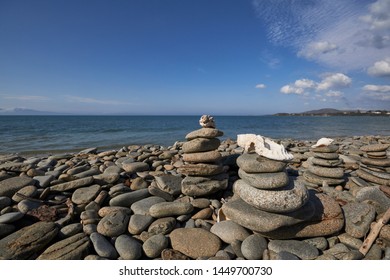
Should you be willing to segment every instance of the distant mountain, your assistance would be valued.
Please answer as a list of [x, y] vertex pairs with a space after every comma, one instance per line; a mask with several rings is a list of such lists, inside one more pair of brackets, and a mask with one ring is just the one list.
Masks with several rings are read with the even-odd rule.
[[359, 110], [339, 110], [331, 108], [322, 108], [324, 109], [314, 110], [308, 111], [300, 113], [278, 113], [274, 115], [279, 116], [369, 116], [390, 116], [390, 111], [384, 110], [371, 110], [367, 111]]
[[42, 111], [25, 108], [14, 108], [8, 109], [0, 108], [0, 115], [61, 115], [58, 113], [50, 112], [46, 111]]

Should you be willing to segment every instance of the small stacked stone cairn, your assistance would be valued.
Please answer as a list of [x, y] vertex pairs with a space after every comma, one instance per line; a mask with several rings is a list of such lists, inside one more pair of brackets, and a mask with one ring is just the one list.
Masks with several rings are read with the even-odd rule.
[[390, 186], [390, 159], [387, 154], [387, 150], [390, 146], [390, 144], [382, 144], [373, 144], [363, 146], [359, 149], [364, 152], [363, 156], [360, 162], [359, 168], [356, 172], [359, 177], [364, 180], [375, 184], [384, 185]]
[[311, 147], [311, 151], [313, 155], [308, 165], [308, 169], [302, 174], [306, 182], [305, 183], [307, 187], [313, 187], [315, 188], [324, 184], [331, 186], [341, 185], [345, 180], [344, 177], [344, 169], [341, 165], [343, 164], [343, 160], [339, 158], [339, 154], [337, 152], [340, 146], [333, 144], [333, 139], [325, 138], [320, 138], [316, 144]]
[[[318, 236], [322, 234], [330, 234], [339, 230], [343, 225], [343, 218], [342, 213], [336, 202], [326, 195], [309, 192], [302, 184], [289, 179], [286, 170], [286, 161], [291, 159], [292, 155], [287, 153], [282, 145], [277, 144], [271, 140], [250, 134], [238, 136], [238, 144], [245, 147], [246, 153], [237, 158], [238, 172], [240, 179], [236, 181], [233, 187], [234, 195], [231, 200], [224, 204], [220, 213], [220, 219], [229, 219], [249, 229], [268, 237], [281, 239], [299, 237]], [[336, 216], [339, 221], [334, 225], [326, 229], [322, 222], [329, 215], [331, 207], [336, 207], [336, 211], [328, 217], [333, 220]], [[313, 228], [308, 225], [316, 224]]]
[[207, 115], [203, 115], [199, 122], [202, 128], [191, 132], [185, 136], [187, 141], [182, 146], [184, 164], [178, 169], [178, 173], [182, 174], [186, 176], [181, 183], [181, 192], [186, 195], [195, 197], [202, 196], [206, 196], [227, 188], [228, 182], [228, 175], [225, 171], [223, 166], [221, 163], [221, 154], [218, 150], [218, 148], [221, 143], [217, 137], [223, 136], [223, 132], [217, 129], [216, 128], [213, 117]]

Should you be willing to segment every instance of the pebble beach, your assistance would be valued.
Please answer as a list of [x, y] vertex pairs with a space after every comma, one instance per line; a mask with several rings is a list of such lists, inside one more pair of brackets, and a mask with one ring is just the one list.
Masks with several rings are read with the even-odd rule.
[[133, 145], [113, 150], [99, 150], [94, 147], [73, 153], [32, 156], [23, 156], [15, 153], [0, 156], [0, 259], [9, 260], [104, 260], [146, 260], [150, 259], [179, 260], [201, 259], [210, 260], [390, 260], [390, 224], [383, 223], [367, 252], [361, 249], [376, 223], [380, 223], [390, 207], [390, 136], [373, 135], [335, 138], [331, 145], [312, 148], [316, 141], [284, 139], [272, 139], [294, 156], [291, 160], [283, 161], [262, 157], [254, 153], [248, 153], [233, 139], [219, 140], [224, 133], [216, 128], [200, 128], [185, 135], [185, 141], [178, 141], [169, 146], [151, 145]]

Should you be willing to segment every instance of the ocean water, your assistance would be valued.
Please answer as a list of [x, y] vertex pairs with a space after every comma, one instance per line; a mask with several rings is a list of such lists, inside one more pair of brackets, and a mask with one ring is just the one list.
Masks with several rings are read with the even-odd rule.
[[[0, 116], [0, 154], [13, 153], [27, 154], [32, 153], [54, 153], [74, 151], [79, 151], [86, 148], [97, 147], [101, 150], [114, 149], [133, 144], [156, 144], [164, 146], [171, 146], [177, 141], [184, 141], [187, 133], [200, 127], [198, 123], [200, 116]], [[229, 138], [236, 139], [237, 134], [250, 133], [257, 134], [276, 139], [316, 140], [322, 137], [335, 137], [373, 135], [390, 135], [390, 117], [382, 116], [345, 116], [323, 117], [289, 116], [215, 116], [216, 126], [225, 133], [221, 140]]]

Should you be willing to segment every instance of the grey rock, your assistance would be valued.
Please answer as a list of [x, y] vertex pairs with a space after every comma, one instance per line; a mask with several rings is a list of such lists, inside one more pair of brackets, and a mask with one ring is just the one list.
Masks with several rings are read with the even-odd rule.
[[274, 173], [283, 171], [287, 165], [287, 163], [280, 161], [273, 160], [260, 156], [255, 153], [244, 153], [237, 158], [237, 165], [244, 171], [248, 173]]
[[344, 234], [340, 234], [338, 237], [341, 243], [345, 245], [351, 249], [359, 250], [363, 243], [363, 241], [357, 238], [352, 237], [352, 236], [347, 233], [342, 233]]
[[145, 241], [142, 247], [144, 252], [147, 257], [152, 258], [156, 258], [160, 256], [162, 251], [168, 247], [169, 243], [169, 239], [165, 236], [163, 234], [160, 234], [152, 236]]
[[128, 230], [131, 234], [135, 235], [139, 234], [149, 227], [154, 220], [154, 218], [148, 215], [136, 214], [132, 215], [131, 214], [130, 220], [128, 226]]
[[254, 187], [260, 189], [274, 189], [283, 187], [289, 184], [289, 178], [286, 172], [266, 173], [247, 173], [241, 169], [239, 169], [238, 174], [242, 180]]
[[79, 233], [75, 235], [55, 243], [46, 249], [36, 260], [82, 260], [88, 253], [90, 242], [89, 237], [83, 233]]
[[16, 230], [14, 229], [16, 229], [14, 225], [10, 224], [0, 224], [0, 239], [1, 239], [6, 236], [10, 234]]
[[211, 150], [213, 151], [194, 153], [189, 153], [183, 154], [183, 159], [185, 162], [196, 163], [202, 163], [217, 162], [221, 160], [222, 158], [222, 156], [220, 152], [216, 150]]
[[221, 240], [215, 235], [204, 229], [200, 228], [178, 228], [171, 232], [170, 237], [172, 248], [176, 250], [193, 259], [201, 257], [213, 257], [220, 250], [221, 246]]
[[83, 232], [83, 227], [81, 223], [73, 223], [68, 225], [67, 225], [60, 229], [58, 233], [58, 237], [62, 239], [67, 238], [79, 233]]
[[208, 208], [210, 206], [211, 202], [209, 199], [205, 198], [197, 198], [195, 199], [190, 202], [194, 207], [195, 208], [203, 209], [204, 208]]
[[105, 236], [113, 237], [118, 236], [124, 233], [127, 229], [128, 223], [130, 218], [128, 214], [123, 211], [117, 211], [109, 214], [103, 217], [100, 221], [97, 226], [97, 232]]
[[3, 224], [12, 223], [23, 218], [24, 214], [25, 213], [17, 212], [9, 212], [11, 213], [6, 213], [0, 216], [0, 224], [3, 223]]
[[149, 184], [148, 190], [151, 195], [160, 197], [164, 199], [166, 201], [173, 201], [174, 199], [174, 197], [168, 193], [164, 191], [163, 191], [159, 188], [157, 186], [154, 180], [150, 185]]
[[363, 259], [366, 260], [381, 260], [382, 258], [382, 250], [377, 244], [373, 244], [372, 246]]
[[362, 157], [360, 162], [366, 165], [370, 165], [380, 167], [390, 167], [390, 158], [381, 159], [377, 159]]
[[271, 260], [300, 260], [300, 258], [294, 254], [290, 252], [284, 251], [277, 252], [269, 251], [270, 259]]
[[371, 224], [374, 220], [376, 215], [374, 206], [364, 203], [359, 203], [349, 203], [343, 206], [342, 208], [344, 212], [345, 218], [345, 229], [346, 233], [347, 233], [353, 237], [357, 238], [361, 238], [365, 237], [369, 230]]
[[318, 249], [314, 246], [308, 243], [302, 241], [294, 240], [271, 240], [268, 244], [268, 249], [273, 251], [277, 253], [283, 251], [289, 252], [297, 256], [301, 259], [306, 260], [310, 260], [314, 259], [318, 257], [319, 253]]
[[263, 232], [268, 232], [283, 226], [288, 226], [302, 222], [311, 218], [313, 214], [314, 206], [310, 203], [304, 204], [306, 205], [296, 211], [291, 212], [287, 214], [282, 214], [272, 213], [260, 210], [248, 204], [239, 198], [235, 198], [222, 205], [222, 210], [226, 217], [246, 228], [254, 231]]
[[364, 258], [364, 255], [362, 253], [357, 250], [353, 250], [348, 252], [347, 252], [340, 257], [341, 260], [360, 260]]
[[319, 166], [311, 165], [310, 164], [308, 170], [313, 174], [322, 177], [337, 178], [339, 179], [344, 177], [344, 169], [342, 168], [333, 167], [331, 168]]
[[147, 188], [149, 184], [148, 183], [146, 180], [140, 177], [135, 178], [131, 183], [130, 189], [135, 190], [146, 189]]
[[0, 181], [0, 196], [5, 196], [10, 198], [18, 191], [24, 187], [28, 185], [33, 185], [35, 181], [29, 177], [24, 176], [20, 176], [18, 177], [14, 177], [10, 178]]
[[217, 175], [223, 172], [223, 167], [222, 165], [214, 164], [196, 163], [198, 164], [187, 164], [183, 165], [177, 169], [178, 173], [189, 176], [210, 176]]
[[29, 211], [30, 211], [37, 208], [43, 204], [41, 203], [36, 201], [28, 200], [30, 199], [25, 199], [18, 203], [18, 207], [19, 211], [25, 214]]
[[182, 193], [181, 192], [181, 183], [182, 179], [181, 176], [176, 176], [168, 174], [163, 174], [165, 175], [155, 176], [156, 185], [162, 190], [172, 195], [173, 196], [177, 196]]
[[338, 185], [343, 183], [344, 181], [344, 179], [342, 178], [338, 178], [322, 177], [314, 174], [308, 170], [303, 173], [303, 175], [304, 179], [309, 182], [318, 185], [322, 185], [324, 181], [325, 182], [329, 185]]
[[120, 256], [123, 260], [136, 260], [141, 258], [142, 254], [142, 245], [134, 238], [130, 236], [124, 234], [119, 236], [118, 237], [115, 242], [115, 247]]
[[115, 259], [119, 256], [113, 245], [102, 235], [96, 232], [95, 232], [89, 235], [96, 253], [101, 257], [109, 259]]
[[315, 238], [311, 238], [303, 240], [303, 241], [308, 243], [314, 246], [319, 250], [323, 251], [327, 249], [328, 247], [328, 242], [326, 238], [324, 237], [313, 237]]
[[183, 179], [181, 185], [181, 192], [186, 195], [191, 196], [197, 197], [209, 195], [221, 190], [225, 190], [228, 185], [228, 174], [219, 174], [221, 175], [205, 177], [200, 177], [188, 176]]
[[12, 200], [16, 202], [19, 202], [26, 198], [24, 197], [29, 197], [33, 198], [37, 193], [37, 189], [36, 187], [32, 185], [29, 185], [24, 187], [19, 190], [12, 196]]
[[330, 160], [335, 160], [339, 158], [339, 154], [335, 153], [327, 153], [313, 152], [314, 157]]
[[138, 201], [133, 203], [131, 206], [131, 210], [132, 210], [134, 214], [146, 215], [150, 215], [149, 214], [150, 207], [154, 205], [162, 202], [166, 202], [163, 198], [156, 196], [151, 196]]
[[390, 144], [371, 144], [369, 145], [365, 145], [361, 147], [360, 146], [360, 150], [364, 151], [365, 152], [375, 152], [386, 151], [390, 146]]
[[203, 128], [196, 130], [189, 133], [184, 137], [188, 140], [191, 140], [197, 138], [214, 138], [218, 137], [223, 136], [223, 132], [217, 129], [213, 128]]
[[150, 207], [149, 212], [150, 215], [155, 218], [159, 218], [171, 216], [177, 216], [181, 215], [190, 214], [193, 210], [194, 209], [192, 205], [192, 204], [185, 202], [161, 202], [159, 203], [154, 205]]
[[303, 185], [296, 183], [292, 186], [285, 187], [277, 190], [264, 190], [252, 187], [243, 180], [238, 180], [233, 184], [234, 192], [240, 196], [242, 200], [258, 209], [270, 212], [277, 213], [284, 213], [294, 211], [300, 208], [307, 203], [309, 197], [308, 193], [306, 189]]
[[220, 239], [226, 243], [231, 244], [233, 241], [238, 240], [242, 241], [246, 239], [250, 234], [246, 229], [236, 223], [232, 221], [226, 220], [228, 221], [222, 221], [218, 223], [216, 223], [211, 227], [210, 232], [214, 234], [220, 238]]
[[73, 203], [78, 204], [86, 204], [94, 200], [101, 190], [101, 186], [96, 184], [97, 185], [91, 185], [93, 186], [79, 188], [74, 191], [71, 199]]
[[[390, 179], [387, 179], [376, 176], [372, 174], [374, 172], [370, 172], [368, 169], [364, 169], [360, 168], [361, 169], [356, 170], [356, 175], [365, 180], [376, 184], [383, 185], [390, 185]], [[386, 174], [385, 172], [384, 174]]]
[[109, 201], [109, 205], [112, 206], [116, 206], [129, 207], [134, 203], [147, 197], [150, 195], [148, 189], [141, 189], [134, 191], [130, 192], [121, 194], [114, 197]]
[[33, 164], [29, 163], [15, 162], [5, 162], [7, 163], [0, 164], [0, 170], [3, 170], [17, 172], [26, 172], [33, 167]]
[[176, 225], [176, 219], [172, 217], [168, 217], [164, 218], [161, 218], [156, 220], [149, 226], [148, 231], [150, 234], [155, 235], [160, 234], [160, 233], [165, 235], [166, 234], [170, 233], [175, 227]]
[[21, 260], [35, 258], [37, 253], [46, 247], [53, 238], [57, 235], [58, 229], [54, 222], [37, 222], [30, 226], [25, 227], [7, 236], [0, 240], [0, 259], [11, 260]]
[[197, 138], [186, 142], [182, 145], [182, 151], [185, 153], [204, 152], [208, 151], [215, 150], [219, 147], [221, 141], [217, 138], [207, 139], [209, 138]]
[[265, 250], [266, 250], [268, 245], [266, 239], [260, 235], [258, 234], [253, 234], [249, 236], [242, 242], [241, 246], [241, 250], [243, 257], [248, 260], [260, 260], [263, 258], [263, 254]]
[[139, 172], [148, 171], [149, 170], [149, 166], [147, 163], [143, 162], [123, 162], [122, 164], [122, 168], [128, 173], [134, 174], [135, 173]]
[[312, 159], [311, 157], [311, 161], [314, 165], [328, 167], [336, 167], [342, 164], [344, 162], [341, 159], [331, 160], [322, 159], [313, 157]]
[[10, 198], [6, 196], [2, 196], [1, 198], [0, 196], [0, 210], [1, 210], [6, 207], [11, 205], [12, 203], [12, 202], [11, 198]]
[[369, 201], [373, 201], [377, 213], [384, 213], [389, 207], [390, 209], [390, 198], [389, 198], [381, 191], [376, 187], [366, 187], [359, 190], [356, 194], [356, 201], [358, 202]]
[[91, 175], [90, 177], [83, 178], [74, 180], [69, 182], [57, 184], [57, 185], [50, 186], [50, 191], [56, 191], [60, 192], [67, 191], [75, 189], [89, 185], [93, 183], [94, 179]]
[[324, 251], [323, 253], [326, 254], [334, 256], [337, 259], [342, 259], [345, 254], [350, 252], [349, 248], [344, 244], [342, 243], [337, 243], [329, 249]]
[[55, 177], [51, 175], [44, 175], [40, 176], [36, 176], [32, 178], [37, 181], [40, 187], [45, 188], [49, 186], [51, 182], [55, 180]]

